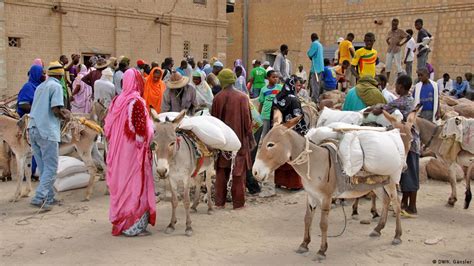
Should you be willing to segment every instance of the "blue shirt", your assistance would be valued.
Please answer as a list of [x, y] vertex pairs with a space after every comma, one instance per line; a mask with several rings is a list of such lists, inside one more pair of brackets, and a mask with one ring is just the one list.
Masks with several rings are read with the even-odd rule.
[[323, 72], [324, 68], [324, 64], [323, 47], [320, 42], [317, 40], [313, 42], [312, 43], [307, 53], [308, 57], [311, 59], [312, 63], [310, 73], [319, 73]]
[[327, 90], [327, 91], [336, 89], [337, 85], [336, 73], [334, 69], [332, 67], [326, 66], [325, 65], [324, 70], [322, 76], [322, 77], [324, 81], [325, 90]]
[[460, 84], [456, 82], [453, 83], [453, 89], [456, 97], [458, 98], [462, 98], [464, 94], [468, 88], [469, 87], [469, 83], [466, 81], [462, 81], [461, 84]]
[[176, 71], [182, 75], [183, 76], [187, 76], [185, 70], [179, 67], [175, 69], [177, 70]]
[[46, 81], [39, 85], [36, 89], [30, 114], [31, 119], [29, 123], [28, 128], [36, 127], [38, 130], [41, 137], [48, 140], [53, 141], [60, 142], [60, 120], [54, 114], [52, 110], [53, 107], [64, 106], [62, 86], [59, 80], [50, 76]]
[[431, 83], [429, 82], [427, 83], [422, 85], [420, 93], [420, 105], [421, 103], [423, 107], [422, 108], [423, 111], [433, 111], [434, 109], [434, 89]]

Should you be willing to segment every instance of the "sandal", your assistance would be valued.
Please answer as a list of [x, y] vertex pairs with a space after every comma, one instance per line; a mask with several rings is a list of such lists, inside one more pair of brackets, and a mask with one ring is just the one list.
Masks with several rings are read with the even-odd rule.
[[401, 217], [408, 218], [416, 218], [416, 215], [411, 214], [404, 210], [401, 210]]

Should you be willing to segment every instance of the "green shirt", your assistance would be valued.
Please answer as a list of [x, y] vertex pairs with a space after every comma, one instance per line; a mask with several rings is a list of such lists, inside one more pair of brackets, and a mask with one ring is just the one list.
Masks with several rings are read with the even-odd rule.
[[281, 83], [276, 85], [272, 87], [264, 86], [260, 92], [259, 99], [260, 104], [262, 105], [261, 118], [265, 120], [270, 120], [272, 106], [273, 104], [273, 100], [277, 94], [281, 91], [282, 87]]
[[265, 85], [266, 71], [263, 67], [259, 66], [260, 67], [253, 68], [250, 74], [250, 77], [254, 79], [252, 88], [260, 89], [264, 87]]

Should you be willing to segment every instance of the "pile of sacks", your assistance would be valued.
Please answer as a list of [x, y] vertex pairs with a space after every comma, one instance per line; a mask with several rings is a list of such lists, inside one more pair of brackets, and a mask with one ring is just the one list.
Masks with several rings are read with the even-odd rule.
[[[180, 123], [177, 128], [192, 131], [204, 144], [213, 149], [232, 152], [237, 152], [241, 147], [241, 143], [234, 131], [218, 118], [206, 114], [190, 117], [186, 116]], [[158, 117], [160, 121], [165, 121], [167, 117], [169, 121], [173, 121], [179, 113], [175, 112], [160, 113]]]
[[[361, 124], [373, 122], [385, 127], [391, 125], [384, 115], [379, 115], [377, 116], [371, 113], [364, 115], [365, 109], [358, 112], [350, 111], [343, 111], [330, 109], [325, 107], [321, 113], [317, 123], [316, 127], [326, 126], [336, 122], [341, 122], [353, 125], [361, 125]], [[399, 110], [395, 110], [391, 115], [399, 122], [403, 120], [403, 114]]]
[[387, 131], [382, 127], [370, 127], [360, 126], [364, 118], [361, 112], [348, 112], [328, 109], [324, 109], [318, 121], [319, 127], [311, 129], [307, 134], [308, 139], [318, 145], [328, 140], [335, 140], [338, 144], [338, 155], [342, 163], [342, 167], [345, 174], [349, 176], [353, 176], [362, 171], [378, 175], [387, 175], [391, 176], [392, 180], [398, 183], [403, 168], [406, 162], [405, 149], [398, 129]]
[[54, 184], [55, 189], [60, 192], [75, 189], [87, 187], [89, 180], [90, 176], [84, 163], [76, 158], [67, 156], [59, 156], [58, 163], [57, 175], [56, 180]]

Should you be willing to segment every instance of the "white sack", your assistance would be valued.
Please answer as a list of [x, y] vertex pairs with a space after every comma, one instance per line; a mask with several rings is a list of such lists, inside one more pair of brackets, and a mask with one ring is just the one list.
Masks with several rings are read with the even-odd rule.
[[329, 127], [325, 127], [312, 128], [307, 132], [306, 137], [313, 142], [318, 145], [322, 143], [324, 140], [329, 139], [338, 139], [340, 134], [337, 132], [333, 131], [333, 129]]
[[363, 151], [364, 159], [363, 165], [365, 170], [371, 173], [383, 175], [389, 175], [401, 171], [405, 163], [404, 148], [398, 129], [385, 132], [363, 131], [353, 132], [358, 138]]
[[[376, 123], [384, 127], [390, 126], [391, 124], [385, 117], [383, 114], [377, 115], [379, 116], [372, 114], [374, 113], [370, 113], [367, 115], [368, 116], [363, 118], [363, 123], [375, 122]], [[401, 122], [403, 119], [403, 115], [397, 108], [391, 115], [399, 122]]]
[[359, 139], [355, 133], [356, 132], [349, 132], [344, 134], [339, 144], [339, 148], [338, 153], [339, 157], [342, 161], [343, 171], [346, 175], [353, 176], [362, 169], [364, 162], [364, 156]]
[[75, 189], [87, 187], [87, 186], [89, 182], [90, 176], [87, 172], [83, 172], [81, 173], [77, 173], [61, 178], [57, 178], [55, 181], [54, 186], [56, 190], [60, 192]]
[[85, 165], [85, 163], [73, 157], [65, 156], [59, 156], [58, 161], [57, 175], [57, 179], [63, 178], [63, 177], [78, 173], [87, 173], [87, 168]]
[[218, 149], [225, 151], [239, 151], [241, 147], [241, 143], [234, 131], [229, 126], [219, 119], [213, 116], [202, 116], [202, 119], [204, 119], [209, 122], [219, 127], [225, 138], [225, 143], [222, 147], [218, 147]]
[[209, 109], [203, 109], [199, 111], [194, 114], [194, 116], [209, 116], [211, 115], [209, 111]]
[[207, 145], [213, 148], [218, 149], [225, 146], [226, 142], [226, 138], [225, 138], [224, 134], [218, 125], [209, 121], [206, 116], [199, 116], [195, 117], [189, 117], [188, 119], [184, 119], [179, 126], [180, 129], [189, 130], [193, 132], [199, 139]]
[[347, 111], [333, 110], [326, 107], [325, 107], [322, 112], [318, 119], [318, 121], [316, 127], [319, 127], [328, 125], [335, 122], [342, 122], [355, 125], [360, 125], [362, 122], [363, 116], [361, 113], [357, 112]]

